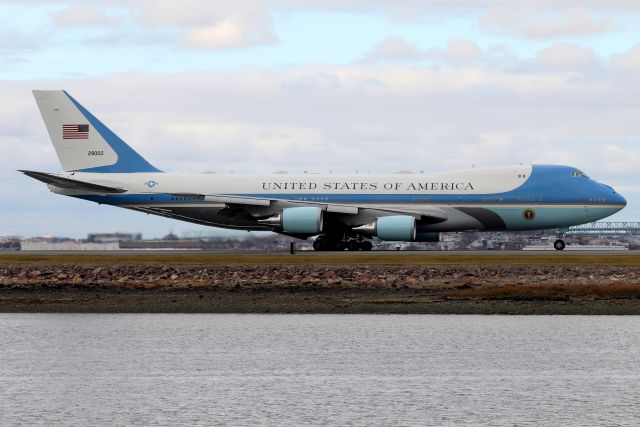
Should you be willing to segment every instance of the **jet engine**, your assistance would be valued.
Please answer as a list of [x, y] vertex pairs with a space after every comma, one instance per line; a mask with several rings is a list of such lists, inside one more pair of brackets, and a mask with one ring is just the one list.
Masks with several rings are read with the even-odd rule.
[[265, 219], [259, 220], [258, 223], [270, 225], [282, 228], [283, 232], [295, 234], [316, 234], [321, 232], [323, 227], [323, 209], [316, 207], [296, 207], [283, 209], [281, 213], [277, 214]]
[[373, 222], [352, 228], [354, 231], [371, 236], [375, 236], [382, 240], [393, 241], [414, 241], [416, 237], [416, 219], [412, 216], [399, 215], [395, 216], [391, 216], [379, 217]]

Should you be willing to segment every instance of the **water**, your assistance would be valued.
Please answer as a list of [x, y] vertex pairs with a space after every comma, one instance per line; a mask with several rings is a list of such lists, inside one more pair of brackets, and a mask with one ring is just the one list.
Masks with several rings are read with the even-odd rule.
[[31, 314], [0, 314], [0, 425], [29, 424], [116, 425], [453, 425], [465, 424], [516, 425], [638, 425], [640, 417], [640, 317], [401, 316], [329, 315]]

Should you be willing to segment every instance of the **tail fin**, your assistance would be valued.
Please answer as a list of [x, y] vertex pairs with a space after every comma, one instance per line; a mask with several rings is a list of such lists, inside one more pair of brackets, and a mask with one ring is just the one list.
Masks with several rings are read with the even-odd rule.
[[109, 173], [142, 172], [161, 172], [154, 167], [89, 112], [65, 91], [48, 91], [34, 90], [33, 93], [62, 167], [66, 171], [98, 172]]

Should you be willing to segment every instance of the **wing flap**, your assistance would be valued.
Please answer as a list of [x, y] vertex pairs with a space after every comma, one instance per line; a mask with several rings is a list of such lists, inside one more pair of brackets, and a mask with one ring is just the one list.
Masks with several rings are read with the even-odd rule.
[[239, 196], [217, 195], [205, 195], [203, 200], [213, 202], [229, 204], [249, 205], [256, 206], [267, 206], [271, 205], [271, 200], [264, 198], [245, 197]]
[[366, 210], [381, 212], [404, 215], [413, 216], [418, 220], [426, 218], [433, 220], [433, 222], [442, 222], [448, 219], [447, 214], [443, 211], [435, 207], [425, 207], [419, 210], [406, 209], [400, 208], [369, 208]]
[[444, 211], [435, 207], [425, 206], [418, 209], [407, 209], [400, 207], [391, 207], [363, 205], [349, 205], [310, 201], [265, 198], [217, 194], [205, 195], [207, 194], [194, 194], [180, 193], [173, 195], [184, 196], [217, 203], [222, 203], [232, 206], [236, 206], [245, 210], [254, 216], [258, 216], [271, 213], [288, 207], [303, 206], [317, 206], [329, 213], [341, 214], [351, 216], [361, 215], [366, 217], [392, 215], [392, 214], [413, 216], [418, 220], [428, 220], [433, 223], [443, 222], [449, 218]]
[[209, 195], [185, 193], [174, 193], [171, 195], [188, 197], [216, 203], [224, 203], [230, 205], [247, 205], [259, 207], [266, 207], [279, 204], [292, 205], [319, 206], [328, 212], [348, 214], [357, 214], [360, 209], [356, 206], [331, 204], [327, 203], [291, 200], [274, 199], [226, 195]]

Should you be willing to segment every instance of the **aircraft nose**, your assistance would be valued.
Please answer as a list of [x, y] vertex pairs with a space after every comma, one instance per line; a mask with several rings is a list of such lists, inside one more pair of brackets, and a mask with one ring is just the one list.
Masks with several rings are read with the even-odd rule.
[[622, 205], [623, 207], [626, 206], [627, 202], [625, 198], [619, 193], [615, 191], [612, 187], [608, 186], [606, 186], [610, 191], [609, 199], [612, 204]]
[[627, 204], [627, 202], [625, 198], [620, 194], [614, 191], [614, 196], [616, 203], [626, 206]]

